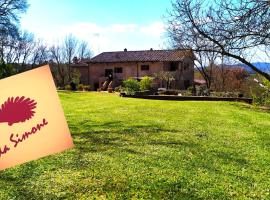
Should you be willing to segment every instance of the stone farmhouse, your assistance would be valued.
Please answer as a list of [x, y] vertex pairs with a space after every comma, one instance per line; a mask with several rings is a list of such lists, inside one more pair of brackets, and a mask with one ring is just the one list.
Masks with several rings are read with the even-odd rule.
[[[114, 88], [121, 85], [123, 80], [130, 78], [134, 78], [139, 80], [144, 76], [155, 77], [155, 74], [164, 71], [169, 71], [174, 73], [174, 80], [172, 84], [172, 88], [182, 90], [186, 89], [192, 85], [194, 81], [194, 64], [195, 56], [191, 50], [152, 50], [154, 49], [139, 51], [128, 51], [126, 48], [124, 51], [110, 52], [104, 52], [90, 59], [76, 62], [73, 66], [73, 68], [79, 70], [81, 74], [81, 84], [90, 85], [92, 90], [105, 90], [109, 87]], [[155, 87], [164, 87], [164, 83], [155, 79]]]

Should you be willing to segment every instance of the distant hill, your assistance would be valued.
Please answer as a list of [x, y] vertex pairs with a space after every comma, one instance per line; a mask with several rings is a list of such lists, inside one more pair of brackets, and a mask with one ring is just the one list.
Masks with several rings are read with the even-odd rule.
[[[266, 72], [270, 72], [270, 63], [264, 62], [255, 62], [251, 64], [255, 65], [258, 69], [260, 69], [262, 71]], [[239, 64], [231, 65], [234, 67], [238, 66], [243, 67], [250, 73], [254, 73], [254, 72], [251, 68], [244, 64], [240, 63]]]
[[[256, 62], [252, 63], [254, 65], [259, 69], [264, 72], [270, 73], [270, 63], [266, 62]], [[250, 67], [244, 64], [240, 63], [238, 64], [229, 65], [225, 64], [225, 66], [230, 67], [243, 67], [248, 73], [253, 74], [255, 73]], [[196, 67], [195, 70], [196, 71], [198, 71]]]

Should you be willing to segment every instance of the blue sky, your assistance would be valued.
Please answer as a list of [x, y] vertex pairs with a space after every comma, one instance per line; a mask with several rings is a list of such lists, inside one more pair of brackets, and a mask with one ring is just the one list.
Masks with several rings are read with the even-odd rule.
[[105, 51], [123, 50], [125, 48], [132, 50], [140, 50], [153, 48], [160, 49], [166, 47], [166, 39], [164, 21], [163, 17], [171, 7], [171, 0], [28, 0], [30, 6], [26, 14], [21, 17], [21, 27], [33, 33], [38, 37], [43, 39], [50, 44], [57, 43], [66, 35], [71, 33], [80, 39], [85, 40], [90, 44], [95, 54]]

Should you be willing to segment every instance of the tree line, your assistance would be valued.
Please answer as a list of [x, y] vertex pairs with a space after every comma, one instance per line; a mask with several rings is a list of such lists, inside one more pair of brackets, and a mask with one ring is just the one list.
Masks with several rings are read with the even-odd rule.
[[[173, 49], [190, 49], [194, 52], [196, 59], [195, 65], [197, 69], [205, 80], [208, 88], [213, 88], [214, 72], [214, 68], [217, 72], [217, 62], [222, 62], [219, 66], [220, 76], [221, 80], [228, 79], [229, 73], [224, 61], [232, 60], [243, 63], [266, 80], [270, 81], [270, 73], [262, 70], [254, 65], [251, 61], [258, 50], [263, 51], [265, 58], [269, 58], [270, 38], [270, 5], [269, 0], [210, 0], [174, 0], [172, 3], [172, 9], [169, 13], [167, 20], [169, 41]], [[80, 59], [89, 58], [91, 55], [91, 51], [86, 41], [80, 41], [71, 35], [68, 35], [57, 44], [49, 45], [38, 39], [31, 33], [19, 29], [19, 21], [21, 14], [26, 12], [28, 7], [27, 0], [0, 0], [0, 77], [5, 77], [21, 71], [48, 63], [52, 64], [55, 78], [57, 84], [63, 86], [79, 76], [71, 67], [74, 58]]]
[[4, 78], [19, 72], [34, 68], [49, 63], [52, 67], [55, 80], [57, 85], [64, 86], [70, 82], [75, 78], [78, 78], [78, 72], [75, 72], [71, 67], [74, 58], [81, 59], [90, 58], [92, 54], [91, 50], [87, 42], [78, 39], [72, 35], [68, 35], [57, 44], [49, 45], [40, 39], [35, 38], [34, 34], [21, 30], [19, 24], [20, 15], [26, 12], [28, 5], [26, 0], [0, 0], [0, 78]]

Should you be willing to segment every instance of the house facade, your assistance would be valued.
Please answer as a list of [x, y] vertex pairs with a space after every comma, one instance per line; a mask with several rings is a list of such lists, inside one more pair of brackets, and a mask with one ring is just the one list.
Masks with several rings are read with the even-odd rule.
[[[194, 60], [195, 58], [193, 52], [189, 50], [157, 50], [135, 51], [129, 51], [125, 49], [124, 51], [112, 52], [105, 52], [98, 55], [89, 60], [77, 63], [72, 66], [81, 72], [81, 84], [90, 85], [92, 90], [105, 90], [109, 87], [114, 88], [121, 85], [123, 81], [129, 78], [134, 78], [139, 80], [144, 76], [156, 77], [156, 74], [166, 71], [172, 72], [174, 76], [174, 80], [172, 84], [172, 88], [182, 90], [186, 89], [193, 84], [194, 78]], [[164, 87], [164, 83], [162, 81], [155, 79], [155, 87]]]

